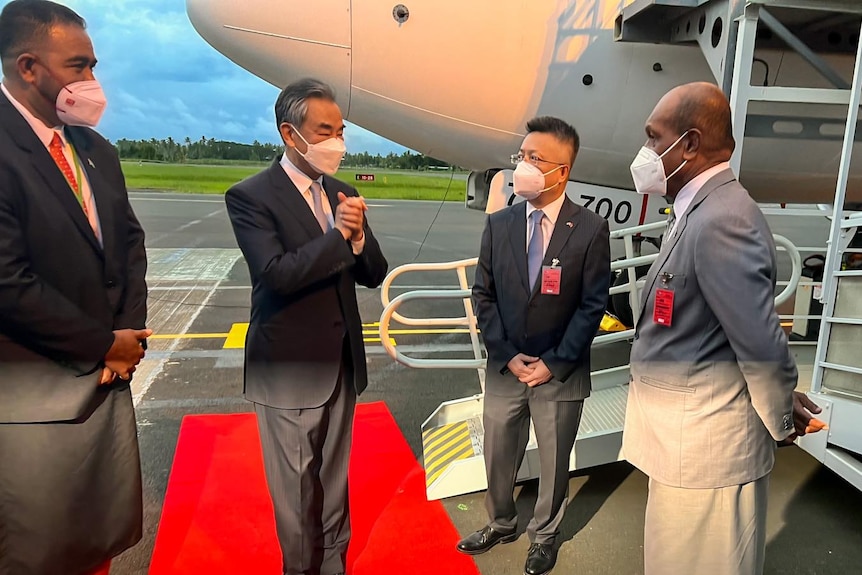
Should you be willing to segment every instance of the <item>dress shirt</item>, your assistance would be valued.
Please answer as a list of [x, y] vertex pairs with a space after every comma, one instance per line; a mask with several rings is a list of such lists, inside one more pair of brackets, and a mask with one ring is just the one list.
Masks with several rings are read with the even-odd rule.
[[[314, 215], [314, 203], [311, 189], [312, 179], [293, 164], [285, 152], [280, 160], [280, 164], [290, 179], [299, 191], [311, 210]], [[322, 197], [322, 203], [323, 209], [331, 228], [334, 228], [334, 218], [331, 205], [325, 192], [323, 184], [323, 176], [320, 176], [317, 181], [324, 193]], [[363, 237], [357, 241], [351, 241], [352, 250], [354, 255], [358, 255], [362, 253], [365, 243], [365, 238], [363, 233]]]
[[[102, 241], [101, 228], [96, 203], [88, 179], [87, 173], [84, 165], [80, 165], [79, 159], [74, 157], [71, 146], [67, 140], [63, 125], [52, 128], [47, 126], [11, 95], [4, 83], [1, 83], [0, 89], [28, 123], [47, 150], [56, 132], [59, 136], [63, 145], [63, 153], [69, 165], [75, 171], [76, 161], [81, 169], [82, 181], [78, 183], [83, 201], [86, 207], [90, 225], [101, 245]], [[70, 185], [70, 193], [74, 193]]]

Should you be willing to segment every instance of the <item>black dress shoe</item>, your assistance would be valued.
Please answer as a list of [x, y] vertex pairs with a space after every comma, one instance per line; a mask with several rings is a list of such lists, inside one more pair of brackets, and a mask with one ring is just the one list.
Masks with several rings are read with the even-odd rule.
[[555, 564], [557, 556], [557, 549], [552, 545], [535, 543], [530, 546], [527, 559], [525, 565], [525, 575], [545, 575], [551, 571]]
[[478, 555], [486, 552], [499, 543], [509, 543], [515, 541], [519, 536], [517, 532], [509, 533], [502, 533], [489, 526], [486, 526], [480, 530], [473, 533], [460, 541], [457, 546], [458, 551], [465, 554], [472, 555]]

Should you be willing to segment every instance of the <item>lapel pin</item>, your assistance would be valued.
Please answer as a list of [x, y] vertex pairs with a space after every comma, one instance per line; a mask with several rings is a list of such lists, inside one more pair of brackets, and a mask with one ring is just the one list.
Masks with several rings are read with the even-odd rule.
[[566, 224], [567, 227], [571, 228], [573, 227], [573, 223], [571, 221], [567, 221]]
[[90, 167], [94, 169], [95, 169], [95, 166], [92, 160], [93, 159], [88, 158], [87, 161]]

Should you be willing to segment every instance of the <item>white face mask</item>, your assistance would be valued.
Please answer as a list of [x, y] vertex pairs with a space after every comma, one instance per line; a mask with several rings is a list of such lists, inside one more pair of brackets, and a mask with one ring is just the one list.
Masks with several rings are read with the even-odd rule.
[[65, 125], [95, 127], [98, 123], [105, 109], [107, 103], [105, 95], [101, 86], [97, 80], [85, 80], [71, 83], [63, 87], [58, 94], [56, 101], [56, 109], [59, 120]]
[[641, 194], [650, 194], [662, 196], [667, 195], [667, 181], [681, 170], [686, 165], [687, 159], [672, 173], [666, 177], [662, 158], [670, 151], [685, 137], [690, 130], [686, 130], [661, 156], [647, 146], [643, 146], [632, 163], [630, 169], [637, 192]]
[[518, 163], [513, 175], [513, 185], [515, 194], [528, 200], [532, 200], [538, 198], [540, 194], [557, 186], [557, 184], [548, 187], [544, 187], [546, 176], [563, 167], [559, 166], [548, 172], [544, 173], [532, 164], [522, 161]]
[[300, 137], [307, 147], [305, 154], [297, 151], [311, 167], [321, 173], [329, 175], [335, 175], [346, 152], [346, 146], [342, 138], [338, 137], [332, 137], [316, 144], [311, 144], [307, 142], [298, 129], [294, 128], [294, 132]]

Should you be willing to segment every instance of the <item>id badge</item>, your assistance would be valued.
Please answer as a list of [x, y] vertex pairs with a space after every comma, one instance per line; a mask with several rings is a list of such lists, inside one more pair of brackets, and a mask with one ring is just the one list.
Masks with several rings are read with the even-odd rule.
[[562, 268], [556, 265], [552, 265], [550, 266], [543, 266], [542, 273], [541, 294], [548, 295], [560, 295], [561, 275]]
[[654, 323], [661, 326], [668, 327], [672, 326], [674, 294], [673, 290], [667, 289], [657, 289], [655, 292], [654, 315]]

